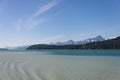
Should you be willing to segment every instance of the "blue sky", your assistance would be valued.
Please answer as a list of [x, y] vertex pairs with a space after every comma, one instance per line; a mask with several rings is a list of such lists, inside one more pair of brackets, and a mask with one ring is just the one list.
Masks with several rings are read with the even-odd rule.
[[0, 47], [14, 46], [25, 45], [42, 43], [46, 43], [60, 41], [65, 41], [70, 39], [77, 40], [81, 40], [99, 35], [101, 35], [106, 38], [112, 37], [120, 35], [120, 4], [120, 0], [0, 0]]

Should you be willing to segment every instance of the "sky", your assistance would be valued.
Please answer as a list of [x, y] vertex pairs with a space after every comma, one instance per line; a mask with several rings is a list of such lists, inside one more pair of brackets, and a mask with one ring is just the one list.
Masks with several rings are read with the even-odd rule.
[[82, 40], [100, 35], [101, 35], [106, 38], [120, 36], [120, 0], [0, 0], [0, 47], [6, 47], [15, 46], [26, 45], [37, 44], [55, 42], [59, 41], [76, 40]]

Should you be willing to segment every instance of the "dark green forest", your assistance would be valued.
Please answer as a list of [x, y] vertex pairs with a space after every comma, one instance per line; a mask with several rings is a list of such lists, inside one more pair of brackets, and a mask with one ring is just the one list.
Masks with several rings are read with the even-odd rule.
[[41, 44], [31, 45], [31, 46], [26, 49], [28, 50], [54, 50], [52, 49], [61, 50], [71, 49], [69, 50], [74, 49], [120, 49], [120, 35], [119, 37], [112, 39], [107, 40], [98, 42], [94, 42], [81, 45], [53, 45]]

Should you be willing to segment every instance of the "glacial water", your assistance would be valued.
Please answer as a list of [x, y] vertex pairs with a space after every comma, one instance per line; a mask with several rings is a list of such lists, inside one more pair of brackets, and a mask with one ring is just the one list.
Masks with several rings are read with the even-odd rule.
[[20, 51], [16, 50], [14, 51], [0, 51], [1, 52], [11, 52], [9, 53], [15, 52], [13, 53], [17, 52], [19, 53], [23, 52], [21, 53], [35, 54], [40, 54], [45, 55], [43, 54], [47, 55], [45, 54], [50, 55], [65, 55], [78, 56], [120, 56], [120, 50], [22, 50], [24, 51], [18, 50]]
[[40, 50], [38, 51], [0, 51], [0, 80], [120, 80], [120, 50]]

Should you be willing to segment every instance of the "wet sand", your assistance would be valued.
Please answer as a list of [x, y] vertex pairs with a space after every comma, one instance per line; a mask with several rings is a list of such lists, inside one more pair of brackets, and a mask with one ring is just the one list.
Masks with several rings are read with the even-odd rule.
[[37, 54], [29, 54], [29, 52], [0, 52], [0, 80], [120, 80], [120, 57], [106, 56], [78, 56], [60, 55], [47, 55]]

